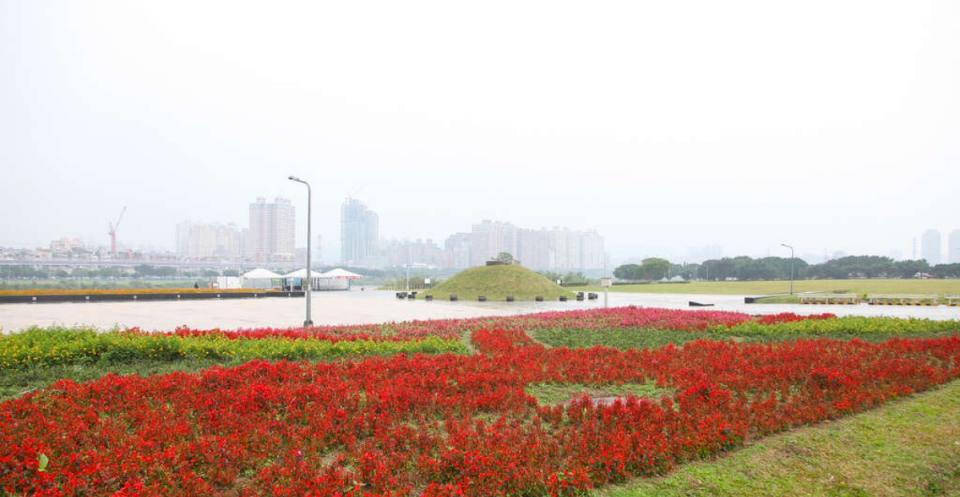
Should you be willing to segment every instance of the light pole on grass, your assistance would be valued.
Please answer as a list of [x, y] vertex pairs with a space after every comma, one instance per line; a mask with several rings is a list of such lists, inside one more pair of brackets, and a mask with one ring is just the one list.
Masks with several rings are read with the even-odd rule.
[[795, 261], [794, 252], [794, 247], [785, 243], [781, 243], [781, 246], [785, 247], [790, 249], [791, 253], [790, 276], [790, 295], [794, 295], [794, 265]]
[[307, 283], [305, 289], [306, 312], [305, 314], [304, 327], [313, 325], [311, 317], [311, 298], [312, 280], [311, 257], [311, 211], [312, 197], [311, 188], [308, 182], [292, 175], [287, 178], [292, 181], [304, 184], [307, 188], [308, 193], [307, 214], [307, 237], [306, 260], [306, 279]]

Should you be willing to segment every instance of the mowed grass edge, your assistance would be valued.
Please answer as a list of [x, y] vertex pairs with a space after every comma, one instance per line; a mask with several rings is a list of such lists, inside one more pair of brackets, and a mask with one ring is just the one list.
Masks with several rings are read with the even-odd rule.
[[[932, 294], [944, 295], [949, 294], [960, 294], [960, 279], [913, 280], [899, 279], [848, 279], [844, 280], [799, 280], [794, 282], [794, 292], [846, 292], [863, 294], [872, 293]], [[790, 281], [733, 281], [729, 282], [697, 281], [688, 283], [660, 283], [629, 285], [617, 285], [610, 288], [611, 292], [669, 294], [759, 295], [781, 294], [789, 292]], [[598, 291], [598, 287], [589, 287], [590, 291]]]
[[942, 387], [890, 403], [869, 412], [761, 439], [754, 444], [713, 460], [686, 464], [664, 477], [633, 480], [625, 485], [601, 488], [593, 492], [594, 497], [732, 497], [736, 496], [859, 497], [960, 496], [960, 381], [954, 381]]

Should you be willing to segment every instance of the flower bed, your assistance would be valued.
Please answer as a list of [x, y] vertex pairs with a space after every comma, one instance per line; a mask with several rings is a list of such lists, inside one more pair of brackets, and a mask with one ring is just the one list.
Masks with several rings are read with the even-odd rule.
[[431, 334], [405, 333], [386, 336], [360, 333], [331, 336], [322, 334], [308, 335], [301, 334], [293, 338], [267, 332], [261, 335], [251, 331], [249, 335], [224, 333], [145, 334], [137, 331], [99, 332], [92, 330], [55, 328], [51, 329], [35, 329], [0, 337], [0, 372], [4, 369], [95, 362], [130, 362], [144, 359], [155, 360], [173, 360], [189, 358], [204, 358], [230, 360], [271, 359], [330, 359], [343, 357], [411, 353], [467, 352], [467, 347], [458, 336], [439, 336]]
[[[821, 339], [767, 344], [703, 341], [651, 350], [544, 348], [519, 331], [480, 331], [472, 335], [478, 355], [395, 356], [334, 363], [251, 362], [234, 368], [213, 368], [202, 373], [120, 377], [111, 375], [83, 385], [64, 380], [47, 389], [0, 404], [0, 489], [12, 495], [75, 496], [83, 495], [148, 496], [211, 495], [335, 496], [575, 495], [590, 487], [666, 472], [678, 464], [737, 447], [750, 438], [867, 409], [895, 398], [960, 377], [960, 337], [899, 340], [878, 343]], [[678, 393], [655, 399], [628, 398], [605, 404], [583, 397], [563, 406], [541, 406], [523, 390], [528, 384], [548, 382], [593, 385], [653, 382]]]

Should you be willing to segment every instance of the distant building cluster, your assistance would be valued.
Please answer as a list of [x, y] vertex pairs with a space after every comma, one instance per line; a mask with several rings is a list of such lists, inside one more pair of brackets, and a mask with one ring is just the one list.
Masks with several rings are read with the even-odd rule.
[[923, 233], [920, 239], [920, 258], [925, 260], [932, 266], [944, 263], [960, 263], [960, 229], [955, 229], [951, 231], [947, 239], [946, 254], [942, 252], [943, 246], [943, 242], [940, 231], [933, 229], [929, 229]]
[[233, 224], [195, 223], [188, 221], [178, 224], [176, 232], [176, 251], [179, 258], [196, 261], [245, 261], [258, 264], [292, 262], [298, 257], [295, 245], [295, 208], [288, 199], [277, 197], [272, 203], [261, 197], [249, 205], [249, 221], [248, 228], [242, 229]]
[[473, 225], [471, 232], [454, 234], [448, 241], [448, 246], [462, 243], [461, 256], [452, 267], [468, 267], [463, 262], [468, 261], [470, 266], [482, 265], [502, 252], [509, 253], [523, 265], [534, 270], [565, 271], [578, 271], [596, 269], [602, 269], [604, 265], [604, 239], [594, 230], [580, 231], [561, 227], [534, 229], [520, 228], [506, 222], [485, 220]]
[[243, 249], [243, 233], [233, 224], [200, 224], [187, 221], [177, 224], [176, 233], [176, 251], [179, 257], [193, 260], [218, 259], [239, 260], [245, 251]]
[[471, 232], [460, 232], [449, 236], [442, 247], [430, 239], [381, 241], [379, 237], [379, 216], [358, 200], [348, 197], [341, 207], [341, 229], [342, 263], [349, 266], [376, 268], [416, 265], [449, 268], [463, 268], [480, 265], [504, 252], [509, 253], [523, 265], [534, 270], [565, 271], [581, 271], [604, 268], [604, 239], [595, 231], [577, 231], [566, 228], [534, 229], [520, 228], [507, 222], [485, 220], [472, 226]]

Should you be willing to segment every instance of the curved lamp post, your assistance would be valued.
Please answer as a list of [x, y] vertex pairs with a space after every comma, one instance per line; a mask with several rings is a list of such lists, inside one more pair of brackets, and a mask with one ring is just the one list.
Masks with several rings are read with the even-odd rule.
[[794, 295], [794, 265], [795, 261], [794, 252], [794, 247], [785, 243], [781, 243], [781, 246], [785, 247], [790, 249], [791, 253], [790, 278], [790, 295]]
[[305, 327], [314, 325], [311, 319], [311, 300], [312, 280], [311, 257], [311, 211], [312, 195], [310, 186], [308, 182], [292, 175], [287, 179], [306, 185], [308, 193], [307, 230], [306, 267], [306, 283], [305, 291], [306, 311], [304, 325]]

